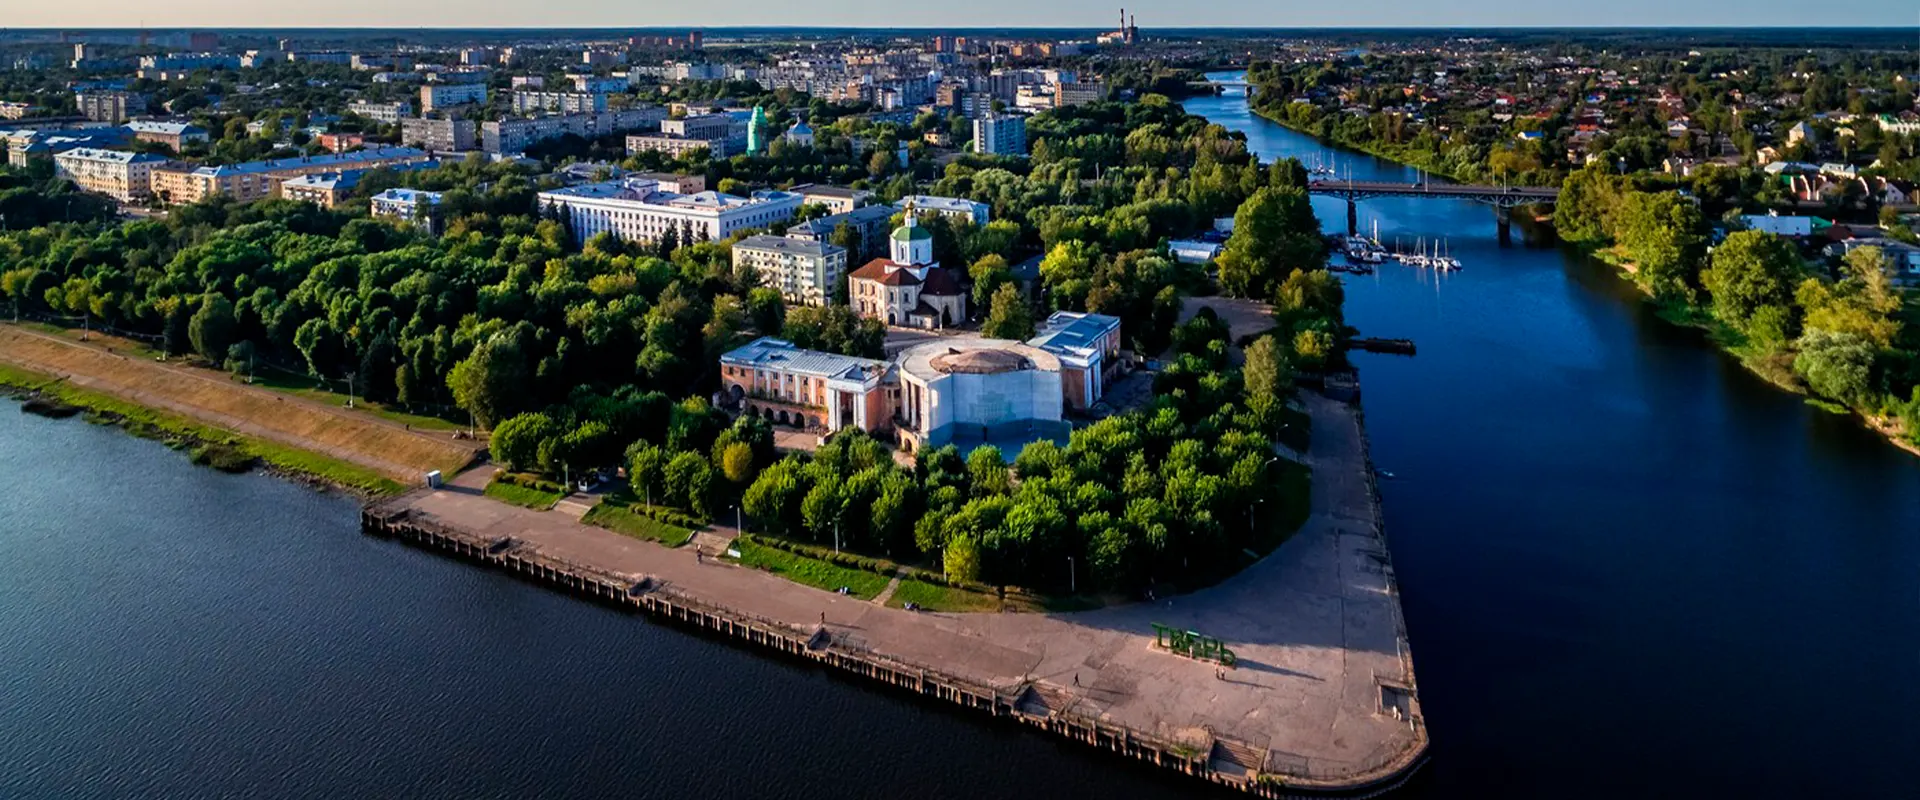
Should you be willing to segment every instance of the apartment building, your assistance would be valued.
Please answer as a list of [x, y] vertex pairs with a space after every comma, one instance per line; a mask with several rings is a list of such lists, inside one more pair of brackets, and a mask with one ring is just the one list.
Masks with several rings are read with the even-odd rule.
[[346, 106], [349, 112], [383, 124], [395, 124], [406, 118], [413, 117], [414, 108], [412, 104], [404, 101], [383, 103], [367, 101], [355, 101]]
[[419, 102], [420, 113], [424, 114], [443, 109], [465, 105], [484, 104], [487, 100], [487, 86], [482, 83], [431, 83], [420, 87]]
[[85, 91], [76, 93], [75, 98], [80, 113], [91, 120], [117, 123], [122, 122], [134, 115], [145, 112], [147, 108], [146, 98], [140, 95], [122, 91]]
[[864, 204], [866, 200], [872, 196], [873, 192], [829, 185], [813, 184], [803, 184], [792, 187], [788, 190], [802, 195], [805, 203], [824, 205], [830, 214], [843, 214], [854, 210]]
[[661, 152], [677, 159], [697, 150], [707, 150], [711, 159], [729, 158], [734, 152], [728, 139], [706, 140], [665, 133], [627, 136], [626, 152], [630, 155], [651, 151]]
[[1023, 156], [1027, 154], [1026, 122], [1024, 117], [1007, 115], [976, 118], [973, 122], [973, 151], [980, 154], [1012, 156]]
[[402, 144], [434, 151], [444, 151], [461, 152], [475, 149], [477, 139], [474, 132], [475, 124], [472, 120], [457, 118], [442, 119], [408, 118], [400, 121]]
[[187, 145], [197, 143], [205, 143], [209, 141], [209, 135], [206, 130], [190, 123], [154, 121], [132, 121], [125, 126], [138, 141], [151, 142], [166, 145], [177, 152]]
[[64, 151], [53, 156], [56, 177], [72, 182], [82, 190], [109, 196], [122, 203], [141, 203], [150, 197], [151, 175], [156, 166], [166, 163], [166, 159], [159, 155], [82, 147]]
[[216, 195], [226, 195], [243, 202], [278, 196], [281, 183], [293, 178], [309, 174], [422, 163], [431, 159], [424, 150], [407, 147], [383, 147], [345, 153], [252, 162], [221, 166], [168, 165], [155, 168], [152, 173], [152, 193], [167, 203], [192, 203]]
[[844, 224], [855, 234], [857, 245], [849, 255], [852, 262], [861, 263], [884, 254], [888, 248], [888, 231], [891, 219], [898, 209], [887, 205], [871, 205], [805, 222], [789, 227], [787, 237], [819, 242], [831, 242], [835, 231]]
[[985, 226], [989, 221], [990, 207], [983, 203], [964, 199], [935, 196], [915, 195], [902, 198], [895, 206], [902, 209], [909, 209], [915, 212], [934, 212], [951, 218], [963, 220], [975, 226]]
[[571, 78], [576, 92], [604, 94], [616, 94], [626, 92], [630, 87], [628, 79], [623, 77], [609, 77], [590, 75], [573, 75]]
[[558, 112], [568, 114], [602, 113], [608, 110], [608, 97], [603, 93], [544, 91], [515, 91], [510, 94], [510, 107], [515, 114], [531, 114], [545, 112]]
[[655, 242], [671, 227], [684, 240], [719, 240], [743, 229], [760, 228], [791, 219], [801, 204], [800, 195], [777, 191], [759, 191], [746, 198], [710, 191], [686, 194], [663, 191], [655, 181], [631, 178], [540, 192], [536, 198], [543, 212], [559, 212], [570, 224], [574, 238], [583, 242], [599, 232], [608, 232], [626, 241]]
[[326, 209], [333, 209], [340, 205], [353, 190], [366, 170], [347, 170], [339, 172], [328, 172], [303, 175], [286, 180], [280, 186], [280, 196], [284, 199], [309, 202]]
[[767, 235], [756, 235], [741, 240], [732, 247], [732, 261], [736, 271], [749, 267], [761, 275], [762, 285], [778, 289], [789, 304], [819, 306], [829, 304], [846, 270], [847, 253], [844, 248], [822, 242]]
[[518, 153], [538, 142], [570, 133], [589, 139], [655, 128], [666, 115], [665, 108], [653, 105], [644, 105], [631, 108], [614, 110], [598, 114], [559, 115], [485, 122], [481, 124], [481, 148], [490, 153]]
[[406, 188], [391, 188], [373, 196], [370, 202], [372, 217], [406, 220], [422, 227], [430, 234], [438, 234], [440, 227], [439, 206], [442, 200], [442, 193]]

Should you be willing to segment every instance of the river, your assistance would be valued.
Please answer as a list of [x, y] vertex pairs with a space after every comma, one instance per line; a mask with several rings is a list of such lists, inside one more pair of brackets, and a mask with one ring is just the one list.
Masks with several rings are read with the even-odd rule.
[[[1611, 269], [1553, 248], [1498, 245], [1492, 209], [1463, 201], [1406, 198], [1362, 201], [1361, 225], [1377, 220], [1383, 241], [1445, 238], [1466, 269], [1446, 276], [1386, 264], [1374, 276], [1348, 276], [1347, 319], [1368, 335], [1413, 338], [1418, 356], [1359, 355], [1373, 457], [1396, 478], [1384, 484], [1385, 512], [1433, 750], [1424, 785], [1435, 796], [1863, 796], [1913, 796], [1920, 741], [1906, 717], [1920, 699], [1920, 462], [1847, 418], [1826, 414], [1756, 378], [1690, 331], [1660, 322]], [[1187, 110], [1244, 133], [1256, 154], [1331, 163], [1358, 180], [1415, 180], [1412, 169], [1329, 147], [1250, 113], [1239, 94], [1187, 101]], [[1316, 197], [1316, 212], [1329, 229], [1345, 227], [1344, 200]]]
[[[1467, 270], [1441, 279], [1396, 268], [1349, 281], [1349, 318], [1370, 334], [1416, 338], [1419, 357], [1362, 357], [1373, 454], [1390, 471], [1386, 510], [1435, 756], [1410, 797], [1885, 796], [1911, 792], [1920, 581], [1920, 461], [1757, 381], [1686, 332], [1660, 324], [1607, 271], [1546, 249], [1498, 248], [1490, 210], [1453, 201], [1381, 200], [1363, 207], [1385, 236], [1447, 236]], [[55, 421], [3, 411], [0, 415], [0, 797], [621, 796], [643, 798], [1184, 798], [1202, 793], [1186, 780], [648, 622], [357, 532], [356, 503], [264, 476], [217, 474], [160, 445], [76, 420]], [[1248, 117], [1239, 98], [1193, 100], [1188, 108], [1245, 131], [1262, 155], [1324, 153], [1313, 141]], [[1358, 176], [1407, 174], [1373, 160], [1346, 156]], [[1323, 221], [1344, 220], [1336, 202], [1319, 208]]]

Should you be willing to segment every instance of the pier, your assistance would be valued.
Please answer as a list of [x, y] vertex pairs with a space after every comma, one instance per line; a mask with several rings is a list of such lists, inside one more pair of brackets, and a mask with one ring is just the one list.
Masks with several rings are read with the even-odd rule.
[[[568, 516], [496, 503], [461, 479], [442, 490], [419, 490], [363, 509], [363, 531], [449, 555], [582, 597], [997, 719], [1012, 721], [1095, 748], [1261, 797], [1373, 796], [1397, 787], [1425, 761], [1427, 739], [1358, 407], [1317, 395], [1306, 397], [1314, 433], [1308, 459], [1315, 472], [1312, 514], [1300, 532], [1269, 556], [1219, 585], [1182, 596], [1071, 614], [982, 614], [909, 612], [795, 584], [760, 571], [705, 559], [579, 523]], [[1230, 667], [1156, 646], [1156, 630], [1204, 631], [1232, 654]]]

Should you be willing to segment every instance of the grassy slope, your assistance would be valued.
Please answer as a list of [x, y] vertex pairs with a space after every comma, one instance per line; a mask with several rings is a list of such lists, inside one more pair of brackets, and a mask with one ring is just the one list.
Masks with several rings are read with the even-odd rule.
[[140, 406], [107, 394], [73, 386], [44, 375], [0, 363], [0, 385], [36, 391], [61, 403], [86, 409], [98, 417], [108, 418], [137, 434], [153, 438], [223, 444], [241, 452], [258, 458], [276, 469], [366, 494], [395, 494], [405, 489], [402, 485], [373, 470], [354, 464], [272, 442], [240, 435], [179, 416]]
[[557, 493], [508, 483], [495, 479], [485, 487], [484, 494], [507, 503], [532, 509], [545, 511], [552, 508], [562, 497]]
[[852, 595], [866, 601], [876, 596], [892, 581], [890, 577], [863, 570], [843, 567], [805, 556], [743, 540], [736, 540], [734, 546], [740, 553], [739, 563], [768, 571], [797, 583], [831, 591], [844, 586], [849, 588]]
[[656, 520], [635, 512], [628, 507], [609, 500], [604, 500], [595, 506], [582, 518], [583, 522], [636, 538], [658, 542], [668, 547], [679, 547], [691, 539], [693, 531]]

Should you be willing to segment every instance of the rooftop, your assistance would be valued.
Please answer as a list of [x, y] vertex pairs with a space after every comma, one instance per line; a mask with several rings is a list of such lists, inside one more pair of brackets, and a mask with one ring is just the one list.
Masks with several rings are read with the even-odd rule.
[[741, 240], [734, 245], [735, 249], [766, 250], [800, 254], [815, 257], [821, 257], [844, 249], [829, 243], [761, 234], [749, 237]]
[[372, 199], [394, 202], [437, 204], [441, 201], [442, 193], [409, 188], [390, 188], [376, 195]]
[[351, 166], [378, 160], [408, 158], [424, 158], [428, 155], [425, 151], [408, 147], [380, 147], [337, 154], [327, 154], [294, 158], [250, 162], [219, 166], [202, 166], [192, 170], [197, 174], [218, 176], [251, 173], [266, 173], [289, 169], [306, 167]]
[[622, 181], [608, 181], [540, 192], [540, 197], [567, 198], [613, 201], [696, 210], [722, 211], [767, 202], [776, 202], [797, 196], [781, 191], [757, 191], [747, 198], [710, 190], [692, 194], [681, 194], [660, 190], [658, 181], [630, 178]]
[[166, 161], [165, 157], [153, 154], [85, 147], [78, 147], [64, 151], [57, 158], [74, 158], [130, 164]]
[[763, 337], [720, 356], [722, 363], [734, 366], [748, 366], [816, 377], [864, 381], [868, 378], [883, 376], [890, 368], [888, 362], [798, 348], [791, 341], [769, 337]]
[[204, 133], [203, 129], [190, 123], [157, 121], [133, 121], [127, 123], [125, 127], [136, 133], [145, 133], [175, 136], [191, 133]]
[[283, 188], [309, 188], [333, 191], [350, 191], [365, 173], [365, 170], [347, 170], [338, 172], [313, 173], [296, 177], [285, 182]]
[[1018, 341], [992, 339], [976, 336], [939, 337], [904, 350], [895, 359], [901, 371], [923, 382], [932, 381], [944, 375], [965, 374], [995, 374], [1027, 370], [1058, 372], [1061, 368], [1061, 360], [1054, 354]]
[[976, 213], [984, 204], [960, 198], [919, 195], [903, 197], [896, 205], [899, 209], [908, 207], [950, 213]]
[[1026, 344], [1058, 354], [1085, 357], [1097, 353], [1100, 349], [1100, 339], [1110, 333], [1118, 331], [1121, 323], [1120, 318], [1100, 314], [1065, 311], [1056, 311], [1042, 325], [1039, 334], [1028, 340]]

